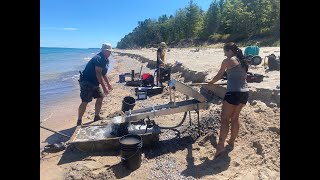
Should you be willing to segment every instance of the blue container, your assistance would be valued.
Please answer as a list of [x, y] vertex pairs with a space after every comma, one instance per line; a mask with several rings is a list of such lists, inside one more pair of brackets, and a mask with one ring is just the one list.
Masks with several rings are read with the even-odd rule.
[[119, 83], [121, 83], [125, 82], [125, 74], [120, 74], [119, 77]]

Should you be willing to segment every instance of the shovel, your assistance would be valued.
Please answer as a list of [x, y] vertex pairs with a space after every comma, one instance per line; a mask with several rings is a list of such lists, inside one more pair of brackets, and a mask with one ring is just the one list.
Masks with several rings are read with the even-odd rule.
[[47, 130], [58, 134], [66, 137], [71, 138], [71, 137], [65, 134], [52, 130], [48, 128], [44, 127], [40, 125], [40, 127]]
[[142, 63], [139, 75], [139, 80], [141, 80], [141, 76], [143, 65]]

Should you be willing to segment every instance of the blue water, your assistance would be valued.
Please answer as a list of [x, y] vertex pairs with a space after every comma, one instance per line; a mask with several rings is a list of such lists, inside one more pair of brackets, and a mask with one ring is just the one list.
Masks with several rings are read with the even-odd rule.
[[[86, 64], [93, 56], [99, 52], [99, 49], [89, 49], [67, 48], [56, 48], [40, 47], [40, 120], [43, 119], [50, 108], [56, 103], [65, 100], [68, 96], [80, 93], [79, 88], [78, 82], [79, 72], [83, 70]], [[110, 60], [109, 73], [112, 66], [113, 60], [111, 55], [109, 59]]]

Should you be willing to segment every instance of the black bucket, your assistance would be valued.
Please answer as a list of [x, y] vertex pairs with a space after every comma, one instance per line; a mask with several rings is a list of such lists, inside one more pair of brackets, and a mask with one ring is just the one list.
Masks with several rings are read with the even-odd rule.
[[134, 98], [130, 96], [127, 96], [123, 99], [122, 104], [122, 111], [124, 112], [129, 110], [129, 109], [133, 110], [133, 108], [135, 105], [135, 98]]
[[122, 163], [126, 168], [131, 170], [135, 170], [139, 168], [141, 164], [141, 153], [140, 149], [142, 148], [142, 140], [141, 136], [137, 135], [130, 134], [124, 136], [119, 139], [121, 150], [121, 161]]
[[125, 82], [125, 75], [124, 74], [120, 74], [119, 77], [119, 83], [121, 83]]

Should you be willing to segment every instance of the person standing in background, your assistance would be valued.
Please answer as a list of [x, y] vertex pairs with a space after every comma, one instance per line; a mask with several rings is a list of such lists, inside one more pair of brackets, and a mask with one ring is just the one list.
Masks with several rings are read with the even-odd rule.
[[161, 72], [160, 74], [160, 69], [164, 69], [165, 63], [166, 48], [166, 44], [165, 42], [161, 42], [157, 51], [157, 73], [156, 82], [158, 86], [160, 80], [160, 85], [162, 85], [161, 79], [160, 76]]

